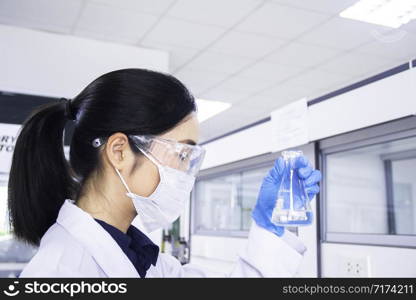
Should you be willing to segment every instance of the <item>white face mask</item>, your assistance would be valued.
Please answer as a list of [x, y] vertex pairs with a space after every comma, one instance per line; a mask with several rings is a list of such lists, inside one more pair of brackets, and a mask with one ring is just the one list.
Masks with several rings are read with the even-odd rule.
[[154, 192], [147, 197], [145, 197], [132, 193], [123, 178], [120, 172], [116, 169], [115, 169], [121, 180], [128, 192], [126, 195], [132, 199], [134, 206], [143, 225], [149, 233], [157, 229], [166, 227], [176, 220], [184, 210], [186, 204], [189, 199], [195, 181], [195, 177], [184, 172], [170, 167], [161, 165], [149, 157], [157, 166], [160, 174], [160, 181]]

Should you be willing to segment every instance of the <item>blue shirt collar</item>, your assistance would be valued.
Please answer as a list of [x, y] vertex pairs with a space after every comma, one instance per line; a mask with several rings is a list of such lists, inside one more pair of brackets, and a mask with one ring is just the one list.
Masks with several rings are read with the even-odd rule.
[[95, 219], [112, 237], [123, 251], [135, 267], [141, 278], [145, 277], [147, 271], [151, 265], [156, 265], [156, 263], [159, 251], [159, 247], [155, 244], [142, 232], [131, 224], [126, 233], [123, 232], [117, 228], [99, 219]]

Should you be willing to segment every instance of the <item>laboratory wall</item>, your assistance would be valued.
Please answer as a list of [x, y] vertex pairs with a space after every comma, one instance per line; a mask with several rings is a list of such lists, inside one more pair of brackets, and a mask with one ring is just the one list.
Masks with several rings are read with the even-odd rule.
[[56, 34], [8, 26], [0, 25], [0, 45], [8, 45], [0, 48], [0, 91], [56, 97], [74, 97], [79, 93], [81, 88], [85, 86], [97, 77], [107, 72], [118, 69], [140, 67], [168, 72], [168, 63], [169, 57], [167, 52], [106, 42], [67, 35]]
[[[328, 137], [370, 126], [407, 116], [416, 111], [416, 102], [414, 98], [414, 88], [416, 81], [416, 67], [410, 69], [331, 98], [308, 107], [309, 141], [316, 141]], [[209, 168], [271, 151], [272, 146], [268, 138], [272, 133], [272, 123], [268, 121], [206, 144], [207, 152], [202, 168]], [[223, 151], [231, 146], [236, 151]], [[396, 101], [399, 97], [401, 101]], [[220, 152], [222, 155], [215, 154]]]
[[[390, 76], [381, 79], [316, 103], [308, 107], [308, 123], [310, 145], [317, 143], [322, 139], [406, 117], [416, 113], [416, 102], [414, 98], [414, 87], [416, 83], [416, 70], [409, 61], [409, 69]], [[360, 272], [357, 276], [415, 276], [415, 267], [414, 263], [407, 264], [408, 261], [416, 262], [416, 249], [391, 246], [387, 247], [326, 243], [322, 243], [318, 227], [324, 220], [320, 219], [311, 226], [300, 229], [298, 234], [308, 248], [309, 254], [305, 256], [302, 269], [297, 276], [351, 276], [346, 266], [351, 262], [357, 262], [364, 271]], [[204, 145], [207, 150], [207, 156], [203, 166], [205, 170], [215, 169], [223, 165], [261, 155], [273, 151], [270, 140], [276, 133], [273, 125], [270, 119], [248, 128], [209, 142]], [[240, 248], [245, 242], [245, 238], [236, 238], [193, 235], [191, 241], [192, 257], [191, 262], [212, 266], [222, 265], [226, 271], [231, 268]], [[359, 167], [364, 171], [360, 175], [366, 182], [374, 185], [375, 189], [370, 189], [365, 192], [372, 193], [371, 198], [377, 198], [377, 193], [383, 193], [384, 181], [379, 163], [373, 160], [364, 158]], [[342, 182], [336, 178], [331, 178], [328, 184], [334, 184], [342, 189]], [[381, 217], [373, 226], [383, 227], [387, 223]], [[338, 171], [342, 173], [342, 168], [348, 167], [348, 162], [340, 162]], [[342, 212], [338, 212], [340, 220], [346, 215]], [[380, 206], [379, 213], [383, 213], [385, 206]], [[369, 170], [366, 174], [366, 164], [370, 164]], [[366, 224], [356, 224], [356, 226], [366, 226]], [[310, 157], [313, 162], [315, 157]], [[320, 211], [319, 217], [323, 217]]]
[[[406, 248], [357, 245], [333, 243], [322, 243], [322, 277], [412, 277], [416, 277], [416, 249]], [[355, 275], [349, 270], [349, 266], [359, 266], [355, 270]], [[357, 276], [357, 270], [359, 273]]]

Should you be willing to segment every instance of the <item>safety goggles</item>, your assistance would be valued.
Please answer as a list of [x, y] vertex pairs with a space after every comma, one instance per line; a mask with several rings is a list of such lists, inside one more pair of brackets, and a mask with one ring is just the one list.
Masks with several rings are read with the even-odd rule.
[[[198, 145], [191, 145], [173, 140], [167, 139], [152, 135], [128, 135], [129, 138], [140, 151], [153, 162], [160, 165], [170, 167], [185, 172], [190, 175], [195, 176], [199, 171], [205, 155], [205, 149]], [[98, 147], [103, 144], [101, 139], [96, 139], [92, 142], [94, 147]]]

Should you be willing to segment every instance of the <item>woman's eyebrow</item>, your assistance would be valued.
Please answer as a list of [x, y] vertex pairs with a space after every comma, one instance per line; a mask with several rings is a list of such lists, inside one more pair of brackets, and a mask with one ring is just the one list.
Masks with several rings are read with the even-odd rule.
[[185, 139], [185, 140], [178, 141], [181, 143], [185, 143], [191, 145], [196, 145], [196, 142], [193, 140], [189, 139]]

